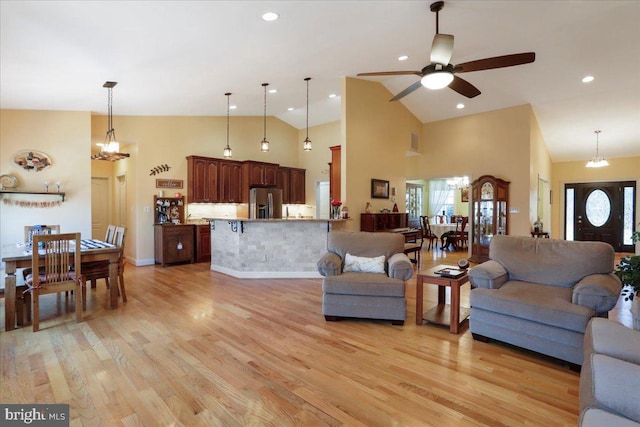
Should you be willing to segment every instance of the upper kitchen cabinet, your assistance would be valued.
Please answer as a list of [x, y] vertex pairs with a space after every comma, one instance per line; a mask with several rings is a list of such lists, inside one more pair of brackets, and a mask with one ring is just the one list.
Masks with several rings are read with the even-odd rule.
[[242, 202], [248, 202], [249, 198], [249, 189], [253, 187], [275, 187], [277, 184], [277, 177], [279, 166], [278, 164], [267, 163], [254, 161], [244, 161], [242, 164]]
[[218, 179], [220, 163], [218, 159], [196, 156], [187, 156], [188, 166], [188, 174], [187, 193], [188, 203], [211, 203], [220, 201], [220, 196], [219, 192]]
[[305, 169], [292, 168], [286, 167], [280, 167], [278, 171], [277, 180], [277, 187], [283, 190], [283, 203], [288, 204], [302, 204], [306, 203], [305, 190]]
[[239, 203], [242, 201], [241, 172], [241, 163], [234, 161], [224, 160], [220, 160], [219, 165], [219, 186], [218, 190], [220, 195], [220, 202], [225, 203]]

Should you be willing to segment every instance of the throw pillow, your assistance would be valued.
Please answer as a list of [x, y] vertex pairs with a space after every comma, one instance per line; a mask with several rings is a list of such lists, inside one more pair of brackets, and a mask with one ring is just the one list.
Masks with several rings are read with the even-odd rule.
[[361, 272], [380, 273], [384, 273], [385, 256], [373, 257], [374, 258], [352, 256], [351, 254], [347, 253], [345, 259], [344, 272]]

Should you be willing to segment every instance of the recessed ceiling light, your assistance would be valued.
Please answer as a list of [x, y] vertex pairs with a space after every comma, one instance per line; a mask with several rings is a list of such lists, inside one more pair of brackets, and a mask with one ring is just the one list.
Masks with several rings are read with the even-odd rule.
[[329, 98], [335, 98], [337, 95], [333, 93], [329, 95]]
[[404, 61], [408, 59], [409, 57], [406, 55], [403, 55], [399, 57], [398, 58], [399, 61]]
[[272, 93], [276, 93], [278, 92], [277, 89], [273, 88], [271, 89], [269, 89], [268, 92], [274, 94]]
[[235, 105], [231, 105], [230, 104], [229, 109], [233, 110], [237, 109], [237, 106]]
[[262, 19], [265, 21], [270, 22], [277, 20], [279, 18], [279, 14], [275, 12], [266, 12], [262, 15]]
[[588, 75], [589, 76], [585, 76], [582, 80], [583, 83], [588, 83], [593, 81], [594, 80], [594, 76]]
[[295, 109], [292, 107], [288, 107], [287, 111], [288, 109], [288, 111], [292, 111]]
[[457, 109], [461, 109], [465, 108], [465, 105], [462, 103], [458, 103], [456, 106]]

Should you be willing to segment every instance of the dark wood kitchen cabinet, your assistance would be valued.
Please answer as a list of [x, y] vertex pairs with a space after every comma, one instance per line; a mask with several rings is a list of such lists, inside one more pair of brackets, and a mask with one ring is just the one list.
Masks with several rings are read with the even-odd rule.
[[220, 201], [218, 179], [220, 164], [218, 159], [196, 156], [187, 156], [188, 166], [187, 193], [188, 203], [211, 203]]
[[210, 239], [211, 233], [209, 224], [199, 224], [194, 227], [196, 227], [196, 232], [195, 236], [196, 240], [195, 246], [196, 254], [196, 262], [211, 262], [211, 243]]
[[172, 225], [164, 224], [162, 225], [154, 225], [154, 247], [155, 263], [160, 264], [164, 267], [168, 264], [187, 262], [194, 263], [194, 226], [186, 224], [184, 225]]
[[288, 167], [279, 167], [277, 178], [277, 187], [283, 190], [283, 204], [302, 204], [306, 203], [305, 192], [305, 169], [292, 168]]
[[277, 186], [277, 178], [279, 166], [278, 164], [268, 163], [253, 161], [242, 161], [242, 175], [241, 179], [242, 183], [242, 202], [247, 203], [249, 200], [249, 190], [253, 187], [273, 187]]
[[240, 203], [242, 200], [241, 174], [242, 175], [241, 163], [235, 161], [221, 160], [219, 163], [219, 185], [218, 190], [219, 196], [219, 202], [226, 203]]

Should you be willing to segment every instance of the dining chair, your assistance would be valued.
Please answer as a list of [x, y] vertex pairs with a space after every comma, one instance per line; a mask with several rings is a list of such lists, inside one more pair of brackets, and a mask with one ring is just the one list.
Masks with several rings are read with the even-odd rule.
[[438, 238], [431, 229], [429, 220], [429, 216], [420, 216], [421, 220], [422, 232], [422, 238], [428, 240], [429, 242], [428, 246], [428, 250], [431, 250], [434, 241], [437, 242]]
[[468, 232], [466, 231], [466, 227], [468, 223], [468, 216], [460, 216], [458, 220], [455, 234], [453, 237], [454, 248], [459, 249], [464, 249], [465, 243], [468, 248]]
[[406, 255], [413, 254], [413, 259], [410, 260], [416, 264], [419, 269], [421, 261], [421, 253], [424, 240], [421, 229], [417, 229], [417, 230], [407, 234], [405, 234], [405, 241], [404, 252]]
[[31, 293], [33, 316], [33, 332], [39, 331], [40, 295], [59, 293], [67, 291], [74, 291], [75, 301], [75, 317], [77, 322], [82, 321], [82, 311], [86, 310], [86, 289], [81, 274], [80, 250], [81, 246], [80, 233], [48, 234], [33, 235], [32, 266], [32, 273], [27, 276], [26, 283], [28, 287], [25, 293]]
[[[126, 235], [126, 227], [108, 226], [112, 227], [111, 234], [107, 230], [107, 236], [111, 240], [106, 243], [110, 243], [120, 248], [118, 263], [118, 272], [119, 292], [122, 296], [123, 302], [127, 302], [124, 280], [124, 268], [125, 262], [124, 251], [124, 247]], [[90, 281], [92, 289], [97, 287], [97, 279], [104, 279], [108, 290], [110, 286], [109, 278], [110, 276], [108, 261], [93, 261], [91, 262], [83, 263], [83, 274], [85, 281]]]
[[[18, 326], [24, 326], [25, 314], [27, 323], [31, 323], [32, 314], [31, 311], [31, 292], [24, 293], [28, 288], [26, 284], [26, 276], [32, 273], [32, 268], [24, 268], [22, 272], [23, 281], [21, 285], [16, 286], [16, 297], [15, 302], [17, 322]], [[32, 225], [30, 226], [24, 226], [24, 242], [28, 248], [32, 248], [33, 237], [34, 235], [43, 234], [60, 234], [60, 225]]]

